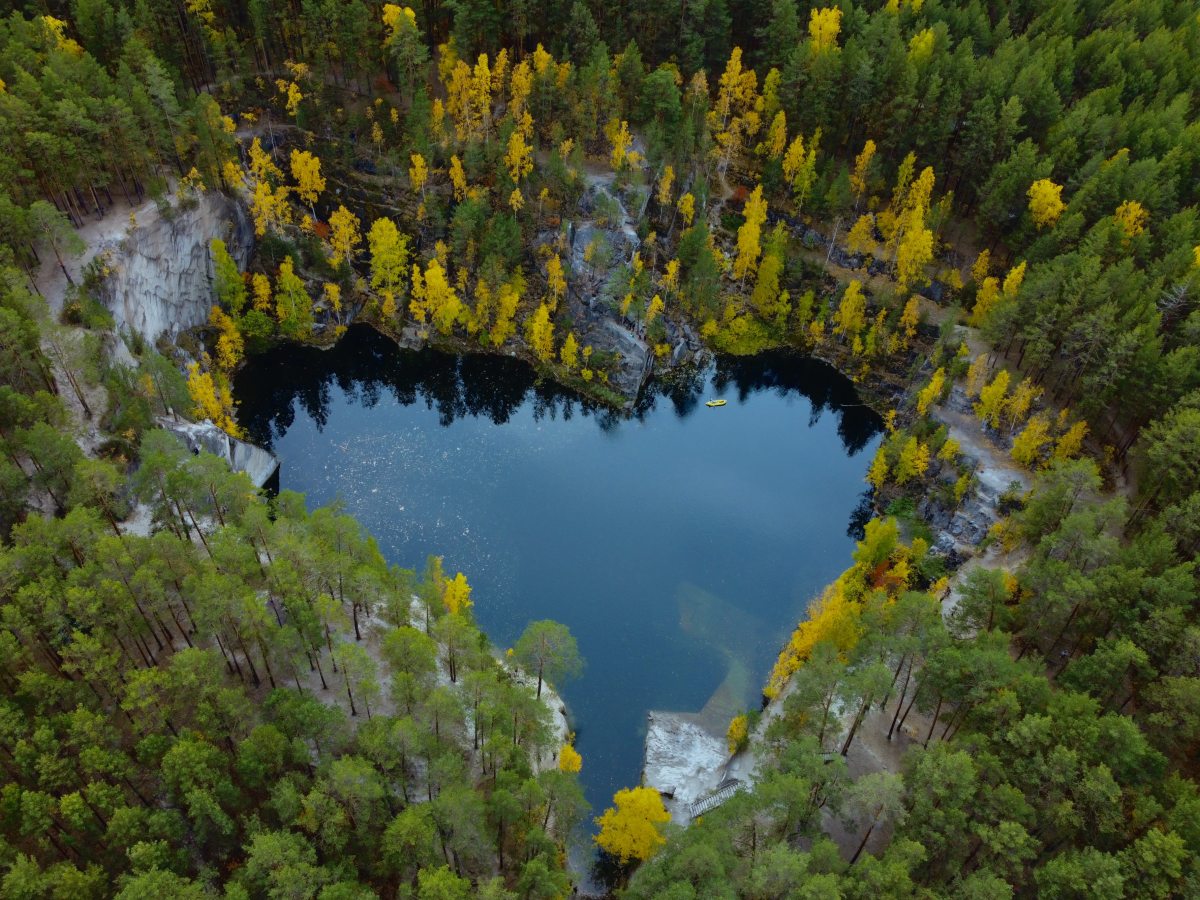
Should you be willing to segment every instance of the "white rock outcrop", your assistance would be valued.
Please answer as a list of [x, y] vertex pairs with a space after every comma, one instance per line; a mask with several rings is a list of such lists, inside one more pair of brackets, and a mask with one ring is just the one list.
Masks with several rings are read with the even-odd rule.
[[725, 741], [703, 728], [689, 714], [658, 711], [650, 711], [647, 717], [643, 777], [644, 785], [659, 790], [675, 824], [687, 824], [691, 819], [690, 805], [715, 790], [726, 777], [729, 758]]
[[178, 421], [163, 417], [158, 420], [158, 425], [178, 437], [191, 452], [197, 453], [203, 450], [224, 459], [234, 471], [246, 473], [257, 488], [262, 487], [278, 469], [279, 461], [272, 453], [256, 445], [233, 438], [209, 421], [198, 423]]
[[118, 330], [135, 331], [152, 343], [164, 336], [173, 337], [183, 330], [206, 323], [213, 300], [213, 267], [209, 246], [212, 238], [221, 238], [240, 268], [247, 264], [254, 244], [253, 227], [244, 205], [210, 189], [199, 196], [195, 203], [174, 207], [166, 217], [152, 206], [139, 215], [139, 223], [122, 237], [97, 250], [107, 256], [111, 274], [105, 279], [101, 298], [113, 314]]

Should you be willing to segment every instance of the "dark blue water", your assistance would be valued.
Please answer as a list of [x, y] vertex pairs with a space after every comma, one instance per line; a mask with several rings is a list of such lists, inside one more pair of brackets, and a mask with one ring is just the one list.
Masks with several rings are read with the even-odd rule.
[[[237, 378], [240, 418], [252, 439], [271, 446], [281, 459], [281, 487], [305, 492], [312, 506], [338, 500], [375, 535], [389, 561], [418, 570], [431, 552], [444, 555], [447, 572], [464, 571], [472, 583], [476, 617], [498, 647], [509, 647], [530, 619], [553, 618], [569, 625], [587, 662], [583, 676], [562, 688], [575, 719], [587, 798], [599, 812], [616, 789], [639, 782], [646, 711], [652, 709], [707, 711], [722, 730], [731, 711], [755, 705], [774, 656], [812, 597], [848, 564], [867, 465], [878, 442], [879, 419], [859, 401], [851, 383], [823, 363], [784, 353], [721, 361], [686, 384], [652, 389], [631, 418], [595, 406], [537, 377], [524, 363], [502, 357], [402, 351], [366, 327], [356, 327], [331, 351], [288, 346], [256, 358]], [[704, 399], [726, 397], [723, 409], [706, 408]]]

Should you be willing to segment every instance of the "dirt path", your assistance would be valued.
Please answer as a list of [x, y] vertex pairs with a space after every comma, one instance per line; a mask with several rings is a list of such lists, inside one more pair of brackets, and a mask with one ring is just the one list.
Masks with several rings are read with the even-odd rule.
[[[98, 253], [124, 239], [130, 228], [130, 213], [133, 212], [139, 225], [156, 221], [160, 216], [155, 200], [149, 199], [133, 207], [122, 199], [107, 209], [101, 218], [89, 220], [76, 232], [86, 245], [83, 253], [75, 257], [64, 257], [64, 263], [76, 285], [82, 282], [84, 270]], [[37, 287], [49, 305], [52, 316], [60, 316], [70, 284], [52, 253], [43, 253], [42, 263], [36, 274], [35, 280]]]
[[984, 489], [998, 496], [1016, 482], [1024, 489], [1028, 489], [1032, 482], [1031, 474], [1017, 465], [1011, 458], [1007, 450], [996, 445], [984, 431], [982, 423], [974, 414], [955, 407], [955, 402], [962, 403], [967, 402], [959, 387], [955, 387], [947, 404], [933, 408], [934, 417], [946, 425], [950, 436], [958, 442], [962, 454], [977, 461], [976, 476]]

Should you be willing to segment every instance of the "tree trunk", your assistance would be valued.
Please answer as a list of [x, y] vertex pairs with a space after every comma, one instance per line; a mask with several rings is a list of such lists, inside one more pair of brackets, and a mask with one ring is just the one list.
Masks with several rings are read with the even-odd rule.
[[910, 664], [905, 673], [905, 677], [901, 693], [898, 699], [897, 704], [887, 735], [887, 739], [891, 741], [900, 713], [900, 711], [903, 706], [912, 671], [912, 667]]
[[929, 740], [930, 740], [939, 717], [943, 702], [943, 697], [939, 694], [938, 700], [931, 722], [929, 731], [923, 744], [923, 748], [927, 748]]
[[866, 832], [850, 861], [850, 865], [854, 865], [865, 848], [868, 841], [878, 821], [878, 812]]
[[870, 695], [864, 699], [862, 703], [840, 752], [843, 757], [846, 756], [858, 729], [861, 725], [871, 701]]
[[256, 635], [256, 643], [257, 643], [263, 658], [264, 667], [268, 676], [269, 683], [273, 689], [277, 687], [270, 665], [267, 650], [261, 637]]
[[216, 641], [227, 666], [227, 671], [231, 674], [235, 672], [234, 667], [230, 661], [229, 656], [219, 634], [215, 634]]
[[[351, 689], [347, 672], [343, 663], [342, 672], [343, 678], [346, 691], [350, 704], [352, 716], [357, 716], [357, 711], [353, 695]], [[437, 730], [436, 716], [435, 719], [435, 735]]]
[[321, 683], [322, 690], [328, 690], [328, 686], [326, 681], [320, 661], [320, 655], [318, 651], [315, 657], [316, 669], [318, 672]]
[[66, 267], [55, 241], [51, 239], [50, 244], [62, 272], [71, 286], [75, 286], [75, 283]]
[[242, 652], [242, 654], [250, 670], [252, 680], [254, 687], [260, 687], [261, 681], [239, 630], [235, 628], [234, 633]]
[[894, 688], [896, 683], [908, 657], [908, 654], [903, 654], [900, 659], [895, 671], [891, 682], [887, 691], [881, 701], [880, 708], [884, 709], [889, 701], [891, 692]]
[[819, 747], [823, 750], [823, 742], [827, 725], [829, 709], [832, 702], [832, 696], [826, 698], [826, 701], [822, 708], [822, 715], [818, 738]]

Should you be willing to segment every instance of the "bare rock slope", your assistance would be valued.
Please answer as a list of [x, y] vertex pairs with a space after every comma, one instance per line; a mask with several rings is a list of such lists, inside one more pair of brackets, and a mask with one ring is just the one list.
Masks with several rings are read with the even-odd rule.
[[101, 297], [114, 316], [118, 330], [135, 331], [151, 342], [207, 322], [212, 299], [213, 268], [209, 242], [220, 237], [241, 268], [248, 262], [254, 243], [253, 227], [243, 204], [216, 191], [206, 191], [192, 203], [172, 207], [168, 213], [152, 206], [142, 209], [146, 214], [120, 238], [111, 239], [96, 250], [107, 257], [111, 272], [104, 282]]

